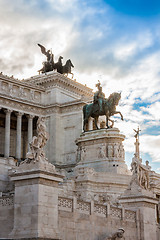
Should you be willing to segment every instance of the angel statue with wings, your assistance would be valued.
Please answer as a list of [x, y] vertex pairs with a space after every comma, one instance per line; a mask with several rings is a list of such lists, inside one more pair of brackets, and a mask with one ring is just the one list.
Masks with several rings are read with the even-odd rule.
[[46, 50], [46, 48], [40, 44], [37, 45], [41, 48], [41, 52], [47, 57], [47, 61], [43, 62], [43, 68], [38, 71], [40, 74], [40, 72], [45, 73], [51, 71], [53, 71], [55, 63], [54, 65], [54, 56], [52, 52], [52, 50]]
[[72, 78], [73, 78], [73, 74], [70, 69], [74, 67], [70, 59], [67, 60], [65, 64], [66, 65], [62, 65], [62, 61], [63, 57], [61, 56], [59, 57], [58, 62], [54, 63], [54, 53], [53, 55], [52, 50], [46, 50], [46, 48], [40, 44], [37, 45], [41, 48], [41, 52], [47, 57], [47, 61], [44, 61], [43, 64], [43, 68], [38, 71], [40, 75], [40, 72], [43, 73], [49, 72], [55, 70], [61, 74], [67, 74], [68, 77], [68, 74], [72, 74]]

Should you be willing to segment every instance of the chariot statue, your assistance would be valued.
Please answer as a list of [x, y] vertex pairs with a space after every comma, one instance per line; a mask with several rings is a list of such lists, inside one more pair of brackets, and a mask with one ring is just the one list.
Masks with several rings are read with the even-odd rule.
[[[86, 124], [87, 124], [90, 117], [94, 118], [96, 128], [98, 129], [97, 123], [99, 116], [101, 116], [105, 115], [106, 117], [106, 127], [109, 128], [113, 128], [114, 124], [114, 121], [110, 119], [110, 117], [116, 114], [120, 114], [121, 118], [121, 120], [123, 120], [123, 116], [121, 112], [120, 111], [116, 111], [116, 106], [118, 105], [119, 101], [121, 98], [121, 93], [114, 92], [107, 98], [105, 98], [105, 94], [102, 91], [102, 87], [100, 83], [100, 81], [99, 80], [97, 85], [96, 83], [96, 88], [97, 86], [98, 90], [94, 95], [93, 103], [89, 104], [86, 104], [83, 108], [83, 130], [86, 131]], [[109, 127], [109, 122], [111, 122], [111, 124]]]
[[47, 61], [45, 61], [43, 62], [43, 66], [39, 71], [38, 69], [39, 74], [42, 73], [44, 73], [56, 70], [58, 70], [56, 71], [62, 74], [67, 74], [68, 77], [68, 74], [72, 74], [72, 79], [73, 77], [73, 73], [71, 72], [71, 68], [74, 67], [74, 66], [69, 58], [68, 60], [67, 60], [65, 65], [62, 65], [62, 61], [63, 57], [61, 56], [59, 57], [58, 62], [55, 63], [54, 60], [54, 53], [53, 55], [52, 50], [46, 50], [46, 49], [43, 45], [39, 44], [37, 45], [41, 48], [41, 52], [47, 57]]

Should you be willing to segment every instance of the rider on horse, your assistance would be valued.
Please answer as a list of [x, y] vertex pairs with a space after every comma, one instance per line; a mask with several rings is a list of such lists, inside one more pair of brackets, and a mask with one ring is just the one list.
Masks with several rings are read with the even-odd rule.
[[94, 104], [97, 104], [98, 103], [99, 108], [99, 112], [102, 113], [103, 111], [103, 100], [105, 99], [105, 95], [102, 91], [102, 87], [100, 82], [98, 79], [98, 84], [97, 82], [96, 87], [99, 89], [97, 90], [99, 91], [95, 92], [94, 97]]

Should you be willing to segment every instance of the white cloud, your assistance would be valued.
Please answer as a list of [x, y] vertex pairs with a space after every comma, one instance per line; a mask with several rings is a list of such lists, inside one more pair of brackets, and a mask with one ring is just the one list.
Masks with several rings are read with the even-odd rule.
[[134, 40], [126, 39], [122, 39], [114, 48], [114, 56], [119, 59], [123, 61], [123, 60], [127, 60], [127, 58], [132, 57], [137, 53], [138, 53], [147, 48], [153, 45], [153, 39], [151, 33], [148, 31], [141, 33], [140, 35], [139, 33], [138, 33], [137, 37], [135, 32], [135, 35]]
[[[108, 98], [110, 93], [117, 91], [121, 91], [121, 101], [117, 109], [123, 113], [124, 117], [123, 122], [118, 119], [115, 124], [126, 136], [125, 147], [128, 152], [134, 152], [134, 135], [133, 128], [136, 129], [139, 125], [142, 130], [141, 143], [141, 151], [152, 156], [154, 161], [159, 159], [159, 136], [143, 135], [143, 132], [149, 130], [150, 127], [159, 126], [160, 114], [158, 110], [160, 107], [160, 86], [159, 82], [160, 70], [160, 46], [155, 44], [160, 35], [159, 32], [159, 23], [152, 25], [142, 24], [138, 29], [135, 25], [133, 30], [128, 27], [126, 19], [120, 19], [119, 16], [112, 15], [112, 11], [106, 6], [102, 8], [102, 1], [96, 7], [89, 2], [85, 1], [69, 0], [61, 0], [57, 1], [53, 0], [40, 1], [34, 0], [30, 1], [20, 0], [11, 1], [10, 0], [0, 1], [1, 29], [0, 36], [1, 40], [0, 45], [1, 52], [0, 61], [1, 70], [6, 74], [18, 76], [20, 78], [24, 78], [36, 75], [38, 70], [42, 67], [42, 63], [46, 57], [41, 52], [36, 43], [40, 43], [48, 49], [52, 48], [56, 61], [59, 55], [64, 56], [64, 62], [70, 57], [75, 67], [73, 71], [76, 79], [80, 82], [96, 90], [95, 85], [99, 78], [103, 84], [103, 90]], [[125, 28], [119, 29], [119, 21], [121, 25], [125, 21]], [[151, 104], [148, 106], [143, 106], [143, 102]], [[135, 103], [142, 106], [136, 109]]]

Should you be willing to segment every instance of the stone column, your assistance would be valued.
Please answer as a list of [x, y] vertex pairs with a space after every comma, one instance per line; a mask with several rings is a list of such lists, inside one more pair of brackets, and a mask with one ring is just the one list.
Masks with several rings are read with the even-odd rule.
[[98, 118], [97, 125], [100, 130], [100, 119], [99, 120]]
[[93, 118], [89, 118], [88, 126], [88, 130], [93, 130]]
[[28, 152], [30, 149], [29, 144], [32, 140], [33, 134], [33, 120], [34, 116], [32, 115], [28, 115]]
[[5, 155], [4, 153], [5, 158], [8, 158], [9, 157], [10, 149], [10, 119], [12, 110], [8, 109], [6, 110], [5, 111], [6, 115], [5, 122]]
[[19, 112], [17, 114], [16, 112], [17, 118], [17, 128], [16, 143], [16, 157], [19, 161], [21, 158], [21, 133], [22, 121], [22, 117], [23, 113]]
[[10, 239], [22, 239], [31, 240], [35, 239], [44, 240], [59, 240], [58, 219], [58, 183], [63, 181], [63, 176], [56, 172], [54, 165], [47, 162], [32, 162], [29, 164], [25, 164], [20, 165], [17, 171], [11, 176], [11, 180], [15, 182], [14, 210], [14, 224], [12, 232], [8, 235]]

